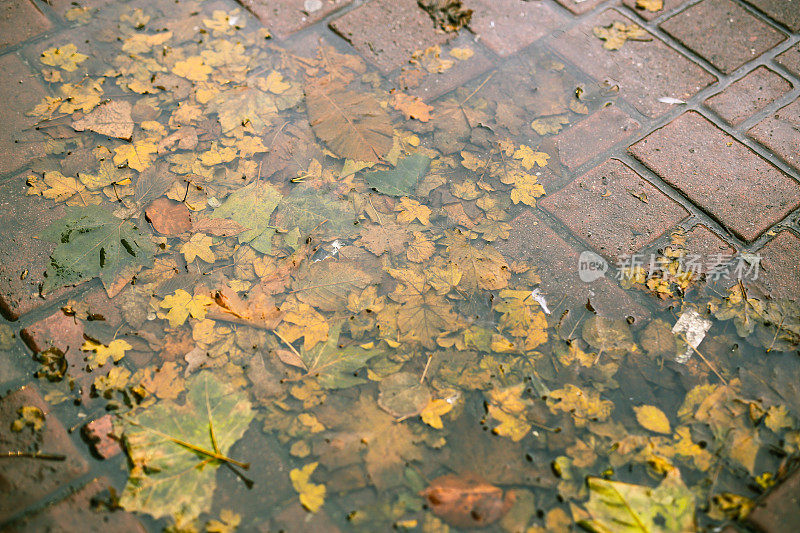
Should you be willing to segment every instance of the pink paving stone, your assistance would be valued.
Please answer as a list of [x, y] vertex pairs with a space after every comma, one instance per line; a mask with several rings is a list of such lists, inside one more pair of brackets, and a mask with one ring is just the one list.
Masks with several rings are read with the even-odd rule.
[[[65, 460], [61, 461], [27, 458], [3, 459], [0, 463], [0, 491], [3, 495], [0, 499], [0, 522], [4, 521], [60, 487], [67, 484], [88, 471], [88, 464], [75, 447], [65, 429], [56, 417], [50, 413], [49, 407], [34, 388], [28, 386], [15, 391], [0, 400], [0, 451], [15, 451], [38, 452], [66, 456]], [[20, 432], [11, 431], [10, 426], [19, 416], [17, 410], [24, 406], [35, 406], [42, 410], [45, 415], [45, 424], [41, 430], [35, 431], [30, 427], [26, 427]]]
[[89, 441], [93, 451], [96, 455], [103, 459], [107, 459], [115, 456], [122, 452], [122, 449], [119, 441], [114, 434], [113, 425], [113, 418], [109, 413], [90, 422], [83, 426], [82, 431], [85, 438]]
[[629, 152], [669, 184], [743, 240], [752, 241], [800, 205], [800, 184], [731, 136], [724, 132], [698, 113], [691, 111], [684, 114], [630, 147]]
[[704, 268], [714, 266], [724, 261], [724, 257], [731, 256], [735, 253], [735, 249], [715, 233], [706, 226], [702, 224], [698, 224], [685, 234], [685, 242], [683, 246], [688, 255], [699, 256], [700, 263]]
[[640, 128], [639, 123], [613, 104], [602, 108], [576, 125], [571, 127], [556, 137], [556, 145], [561, 162], [571, 169], [578, 167], [616, 144], [629, 137]]
[[689, 0], [664, 0], [662, 9], [658, 11], [651, 11], [637, 7], [637, 0], [623, 0], [623, 4], [632, 9], [640, 17], [648, 21], [670, 12], [688, 1]]
[[415, 0], [374, 0], [355, 8], [331, 22], [330, 27], [343, 38], [352, 44], [356, 50], [386, 73], [408, 63], [414, 51], [426, 49], [431, 46], [444, 44], [450, 37], [436, 29], [433, 21], [427, 13], [419, 8]]
[[780, 54], [775, 59], [776, 62], [785, 68], [795, 76], [800, 78], [800, 43], [798, 43]]
[[105, 478], [96, 478], [66, 498], [48, 506], [39, 511], [12, 524], [6, 529], [7, 533], [73, 531], [79, 531], [83, 533], [106, 533], [110, 531], [129, 533], [145, 533], [146, 529], [133, 514], [120, 510], [110, 511], [93, 505], [93, 498], [100, 497], [112, 486], [109, 480]]
[[0, 186], [0, 313], [11, 320], [15, 320], [21, 315], [56, 299], [66, 293], [66, 289], [55, 290], [45, 298], [40, 297], [39, 285], [43, 282], [50, 255], [56, 245], [34, 238], [51, 223], [63, 215], [63, 207], [55, 205], [50, 201], [37, 196], [28, 196], [24, 173]]
[[469, 27], [487, 47], [500, 56], [508, 56], [526, 47], [530, 44], [557, 29], [568, 21], [567, 17], [546, 2], [517, 0], [464, 0], [464, 6], [473, 10], [473, 14]]
[[617, 21], [632, 25], [632, 20], [613, 10], [605, 10], [571, 29], [556, 39], [553, 44], [555, 49], [579, 68], [601, 82], [608, 81], [612, 84], [619, 84], [621, 96], [646, 116], [656, 117], [675, 107], [658, 101], [660, 97], [668, 97], [687, 100], [699, 91], [714, 82], [716, 78], [656, 38], [649, 42], [627, 41], [620, 50], [613, 51], [603, 48], [603, 41], [594, 36], [592, 28], [596, 26], [607, 26]]
[[774, 20], [784, 25], [794, 32], [800, 32], [800, 0], [744, 0], [764, 13]]
[[800, 530], [800, 469], [795, 469], [794, 472], [776, 486], [763, 498], [757, 504], [746, 520], [748, 524], [752, 526], [758, 531], [765, 533], [793, 533]]
[[563, 189], [544, 198], [539, 205], [556, 216], [578, 236], [594, 248], [609, 261], [616, 264], [622, 256], [631, 255], [643, 249], [672, 228], [689, 214], [683, 207], [668, 197], [622, 162], [611, 159], [576, 179]]
[[46, 94], [45, 90], [33, 75], [31, 71], [15, 53], [0, 57], [0, 70], [3, 74], [0, 78], [0, 92], [3, 96], [0, 100], [0, 175], [14, 171], [41, 153], [40, 142], [44, 140], [43, 135], [30, 130], [36, 122], [35, 118], [24, 115], [41, 101]]
[[52, 25], [45, 15], [35, 6], [31, 0], [7, 0], [0, 4], [0, 49], [6, 46], [17, 44], [50, 29]]
[[742, 78], [733, 83], [720, 93], [706, 100], [705, 105], [715, 112], [729, 124], [738, 125], [791, 90], [793, 85], [775, 72], [763, 66], [760, 66]]
[[588, 300], [601, 315], [615, 318], [634, 317], [637, 321], [649, 316], [648, 312], [627, 293], [605, 276], [588, 284], [580, 280], [578, 269], [579, 252], [569, 244], [531, 210], [526, 210], [511, 221], [512, 229], [509, 239], [498, 243], [497, 249], [506, 256], [525, 261], [535, 268], [542, 281], [541, 288], [551, 306], [552, 312], [557, 315], [565, 309], [580, 313]]
[[322, 7], [317, 11], [309, 12], [304, 8], [305, 0], [238, 0], [266, 26], [270, 33], [282, 39], [321, 20], [330, 14], [350, 4], [352, 0], [322, 0]]
[[758, 253], [761, 257], [761, 266], [759, 274], [759, 282], [766, 287], [771, 296], [775, 298], [788, 298], [792, 300], [800, 299], [800, 238], [793, 232], [784, 230], [766, 244]]
[[756, 58], [785, 39], [785, 35], [751, 14], [739, 5], [730, 0], [703, 0], [661, 23], [660, 28], [713, 65], [723, 73], [730, 73], [746, 63]]
[[560, 4], [576, 15], [586, 13], [604, 1], [605, 0], [555, 0]]
[[773, 152], [795, 169], [800, 170], [800, 98], [780, 109], [773, 115], [769, 116], [761, 121], [748, 131], [748, 135]]

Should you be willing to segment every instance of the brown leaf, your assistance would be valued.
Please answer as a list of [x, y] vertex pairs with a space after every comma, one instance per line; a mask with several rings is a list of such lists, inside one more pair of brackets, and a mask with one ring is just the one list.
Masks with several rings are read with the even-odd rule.
[[156, 231], [164, 235], [173, 236], [188, 232], [192, 229], [192, 224], [189, 211], [185, 204], [165, 198], [158, 198], [149, 205], [145, 211], [147, 218], [151, 223]]
[[212, 218], [193, 219], [192, 226], [192, 231], [196, 233], [202, 233], [215, 236], [226, 237], [235, 236], [250, 229], [231, 219]]
[[315, 134], [328, 145], [331, 150], [341, 157], [364, 161], [378, 162], [384, 158], [393, 146], [393, 131], [390, 117], [377, 101], [369, 95], [347, 90], [334, 84], [310, 84], [305, 89], [309, 121]]
[[495, 522], [508, 512], [515, 500], [514, 492], [509, 491], [504, 494], [502, 489], [486, 482], [478, 476], [473, 474], [465, 474], [460, 476], [452, 475], [446, 475], [435, 479], [420, 495], [424, 497], [433, 513], [455, 527], [464, 528], [484, 527]]
[[131, 117], [132, 106], [128, 101], [122, 100], [117, 101], [110, 101], [100, 105], [88, 114], [77, 120], [73, 120], [72, 127], [77, 131], [89, 130], [110, 137], [131, 140], [133, 131], [134, 123]]

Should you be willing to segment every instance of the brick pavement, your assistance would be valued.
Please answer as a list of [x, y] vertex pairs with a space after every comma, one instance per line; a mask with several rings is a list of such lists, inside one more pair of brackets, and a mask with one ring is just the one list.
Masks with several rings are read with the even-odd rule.
[[[764, 257], [764, 286], [771, 295], [796, 298], [800, 290], [798, 207], [800, 203], [800, 99], [800, 0], [664, 0], [664, 8], [653, 12], [637, 7], [637, 0], [536, 0], [465, 0], [475, 12], [469, 28], [457, 36], [440, 32], [412, 0], [385, 1], [322, 0], [320, 9], [308, 12], [302, 0], [242, 0], [255, 15], [252, 23], [265, 25], [278, 40], [329, 26], [363, 57], [398, 84], [412, 52], [434, 45], [453, 46], [466, 43], [477, 52], [474, 61], [408, 89], [433, 104], [455, 87], [478, 83], [496, 63], [519, 61], [535, 48], [538, 64], [565, 65], [561, 82], [603, 87], [586, 118], [571, 118], [562, 131], [536, 140], [554, 159], [540, 176], [548, 191], [541, 204], [548, 214], [529, 208], [512, 221], [512, 237], [498, 246], [515, 258], [533, 254], [549, 259], [541, 268], [550, 301], [566, 291], [577, 305], [589, 298], [600, 311], [646, 316], [646, 309], [608, 277], [590, 287], [575, 279], [575, 261], [584, 248], [607, 255], [646, 251], [678, 224], [688, 224], [687, 249], [709, 254], [736, 251], [759, 253]], [[44, 299], [37, 293], [49, 250], [30, 236], [58, 212], [24, 196], [25, 169], [45, 138], [32, 128], [34, 120], [21, 113], [40, 101], [49, 90], [34, 65], [42, 48], [79, 36], [66, 14], [75, 7], [71, 1], [10, 0], [0, 11], [0, 67], [5, 75], [0, 82], [0, 227], [0, 301], [4, 315], [30, 325], [29, 343], [47, 343], [42, 324], [66, 318], [57, 311], [30, 318], [74, 289]], [[5, 509], [0, 521], [30, 505], [34, 508], [18, 524], [41, 527], [106, 483], [94, 482], [82, 490], [86, 448], [77, 450], [56, 418], [49, 416], [42, 438], [50, 450], [61, 450], [71, 459], [59, 465], [30, 463], [37, 471], [37, 484], [19, 488], [12, 510]], [[626, 41], [617, 51], [605, 48], [592, 29], [616, 22], [642, 25], [649, 38]], [[0, 399], [0, 414], [12, 417], [20, 402], [47, 406], [29, 387]], [[568, 112], [567, 108], [538, 109], [534, 95], [523, 108], [526, 115], [553, 116]], [[79, 3], [93, 14], [101, 13], [106, 0]], [[68, 484], [77, 490], [74, 497], [51, 496]], [[515, 110], [514, 94], [506, 91], [503, 110]], [[526, 135], [531, 116], [525, 116], [517, 131]], [[756, 525], [771, 533], [779, 531], [764, 519]], [[72, 350], [82, 332], [73, 332], [68, 342]], [[223, 0], [213, 5], [235, 7], [234, 0]], [[524, 87], [534, 94], [540, 87]]]

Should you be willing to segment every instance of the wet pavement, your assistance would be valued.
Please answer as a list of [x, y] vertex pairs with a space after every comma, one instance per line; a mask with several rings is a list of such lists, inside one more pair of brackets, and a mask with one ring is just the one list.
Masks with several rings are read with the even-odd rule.
[[0, 333], [0, 527], [9, 531], [74, 530], [175, 531], [447, 530], [476, 527], [505, 531], [570, 531], [621, 520], [601, 503], [603, 482], [616, 491], [642, 532], [650, 519], [662, 531], [797, 531], [800, 428], [799, 360], [800, 288], [800, 0], [465, 0], [461, 2], [306, 0], [129, 1], [10, 0], [0, 9]]

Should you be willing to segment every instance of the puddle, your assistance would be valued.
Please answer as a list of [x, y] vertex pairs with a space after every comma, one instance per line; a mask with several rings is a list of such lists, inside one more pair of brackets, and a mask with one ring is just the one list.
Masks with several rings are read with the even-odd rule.
[[638, 308], [603, 317], [584, 295], [576, 249], [571, 272], [553, 272], [554, 258], [520, 248], [515, 219], [571, 179], [559, 159], [552, 135], [616, 100], [616, 88], [588, 83], [546, 50], [533, 48], [505, 62], [490, 63], [473, 80], [435, 99], [419, 100], [478, 57], [463, 36], [453, 45], [418, 53], [396, 80], [381, 75], [330, 32], [302, 34], [285, 42], [272, 41], [247, 13], [215, 10], [215, 4], [138, 4], [142, 8], [110, 5], [88, 16], [78, 6], [69, 11], [79, 27], [49, 41], [33, 62], [56, 96], [36, 108], [40, 131], [50, 136], [29, 178], [29, 193], [68, 206], [68, 214], [41, 236], [57, 243], [44, 291], [88, 279], [112, 299], [103, 307], [77, 299], [67, 305], [86, 335], [80, 353], [52, 353], [35, 363], [3, 339], [9, 357], [25, 365], [15, 383], [39, 370], [39, 385], [58, 416], [77, 425], [110, 412], [127, 453], [91, 467], [116, 482], [120, 507], [136, 512], [149, 529], [202, 530], [419, 530], [428, 532], [480, 526], [503, 531], [560, 531], [580, 523], [608, 527], [612, 520], [639, 520], [673, 531], [715, 526], [744, 513], [800, 444], [800, 369], [796, 357], [800, 314], [796, 305], [757, 297], [740, 285], [709, 284], [675, 269], [682, 255], [679, 235], [664, 253], [667, 275], [648, 278], [643, 269], [628, 271], [621, 286]]

